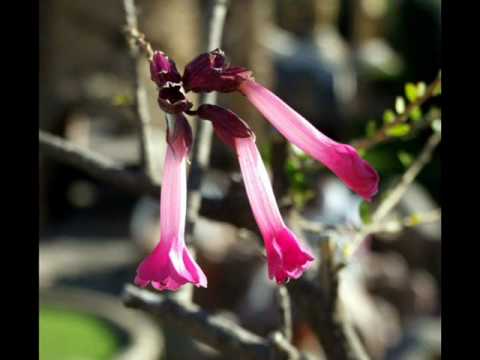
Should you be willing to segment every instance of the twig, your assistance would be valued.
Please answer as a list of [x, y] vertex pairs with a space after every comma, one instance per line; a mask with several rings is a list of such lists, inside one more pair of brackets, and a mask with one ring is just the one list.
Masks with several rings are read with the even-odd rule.
[[380, 203], [373, 213], [371, 222], [362, 228], [355, 236], [350, 246], [349, 257], [352, 257], [368, 235], [377, 232], [382, 229], [382, 221], [398, 203], [416, 177], [432, 157], [433, 152], [441, 140], [441, 133], [436, 132], [431, 135], [420, 154], [403, 175], [399, 182], [387, 195]]
[[414, 227], [420, 225], [433, 223], [437, 222], [441, 220], [441, 207], [427, 212], [420, 213], [416, 213], [406, 217], [403, 219], [402, 224], [405, 227]]
[[144, 37], [138, 32], [138, 24], [135, 4], [134, 0], [123, 0], [126, 18], [127, 28], [127, 39], [135, 39], [138, 41], [130, 41], [131, 54], [133, 61], [133, 65], [135, 76], [136, 100], [134, 105], [135, 111], [140, 122], [139, 131], [141, 161], [146, 173], [149, 177], [154, 178], [154, 170], [152, 154], [151, 137], [151, 116], [149, 111], [147, 95], [144, 84], [142, 80], [142, 74], [145, 68], [145, 64], [143, 62], [137, 47], [138, 46], [144, 49], [150, 58], [153, 54], [148, 54], [151, 49], [151, 45], [144, 41]]
[[373, 137], [368, 139], [364, 139], [354, 142], [354, 146], [358, 149], [367, 149], [377, 144], [385, 141], [389, 139], [388, 132], [397, 125], [402, 123], [406, 121], [414, 109], [420, 106], [429, 99], [434, 96], [434, 94], [437, 88], [441, 83], [441, 74], [440, 71], [436, 78], [427, 88], [424, 94], [420, 97], [416, 99], [408, 105], [403, 113], [399, 115], [390, 123], [386, 125], [376, 133]]
[[288, 287], [293, 298], [307, 318], [318, 338], [326, 355], [327, 359], [342, 360], [368, 360], [369, 358], [352, 326], [337, 306], [338, 282], [337, 271], [332, 272], [329, 292], [332, 296], [327, 295], [327, 294], [318, 283], [304, 277], [288, 283]]
[[277, 294], [277, 298], [280, 317], [281, 323], [281, 331], [280, 331], [288, 342], [292, 342], [292, 313], [290, 297], [287, 288], [284, 286], [278, 286]]
[[[145, 40], [145, 35], [138, 30], [138, 24], [136, 8], [134, 0], [123, 0], [123, 5], [125, 12], [126, 22], [126, 26], [125, 31], [126, 35], [129, 40], [132, 52], [137, 52], [138, 49], [142, 50], [146, 56], [148, 60], [153, 59], [153, 50], [151, 44]], [[136, 50], [135, 44], [138, 48]]]
[[[59, 137], [40, 130], [39, 133], [39, 139], [40, 149], [43, 155], [82, 171], [96, 179], [115, 186], [120, 189], [125, 190], [134, 195], [152, 196], [157, 200], [160, 196], [160, 185], [155, 181], [149, 178], [142, 172], [137, 172], [126, 169], [126, 166], [110, 159], [94, 151], [87, 149], [65, 140]], [[224, 210], [236, 207], [240, 213], [249, 211], [249, 203], [238, 202], [238, 191], [242, 191], [243, 196], [243, 188], [238, 186], [233, 186], [225, 197], [219, 198], [217, 196], [209, 197], [204, 195], [199, 214], [204, 217], [231, 223], [239, 227], [253, 228], [249, 220], [244, 220], [235, 212], [229, 212]]]
[[286, 359], [306, 359], [306, 356], [302, 354], [285, 342], [281, 335], [277, 334], [270, 340], [261, 337], [241, 327], [228, 319], [218, 315], [210, 315], [198, 306], [190, 302], [183, 302], [138, 288], [128, 284], [124, 291], [124, 303], [129, 307], [143, 310], [158, 317], [164, 322], [177, 328], [195, 338], [227, 354], [237, 354], [239, 358], [257, 360]]
[[376, 228], [370, 228], [371, 233], [398, 233], [408, 228], [412, 228], [421, 225], [429, 224], [437, 222], [441, 220], [441, 209], [435, 209], [430, 211], [422, 213], [417, 213], [407, 216], [400, 220], [384, 221], [378, 224]]
[[40, 150], [46, 155], [51, 157], [63, 163], [67, 164], [84, 171], [88, 174], [97, 179], [110, 183], [135, 194], [148, 194], [158, 198], [160, 195], [160, 186], [142, 173], [136, 173], [127, 169], [122, 165], [102, 155], [74, 144], [59, 137], [52, 135], [40, 130], [39, 137]]
[[430, 159], [434, 150], [441, 140], [441, 134], [436, 132], [431, 135], [418, 157], [411, 165], [403, 175], [399, 183], [387, 196], [380, 204], [374, 212], [372, 216], [372, 221], [377, 222], [381, 221], [393, 208], [401, 199], [404, 194], [408, 189], [410, 185]]
[[[203, 175], [208, 167], [209, 163], [213, 129], [209, 122], [198, 119], [194, 137], [195, 141], [193, 145], [188, 188], [188, 208], [186, 229], [187, 237], [187, 242], [191, 243], [193, 236], [195, 223], [198, 218], [198, 213], [202, 203], [201, 190]], [[205, 50], [209, 51], [221, 46], [222, 35], [229, 2], [228, 0], [213, 0], [211, 3], [211, 11], [207, 43]], [[216, 92], [212, 92], [201, 97], [200, 103], [204, 103], [215, 104], [217, 99]]]

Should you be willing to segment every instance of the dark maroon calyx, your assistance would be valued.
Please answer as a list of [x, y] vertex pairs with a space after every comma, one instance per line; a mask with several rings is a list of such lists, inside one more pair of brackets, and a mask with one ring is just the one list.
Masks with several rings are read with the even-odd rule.
[[253, 132], [245, 121], [244, 121], [237, 115], [231, 111], [220, 106], [207, 104], [203, 104], [198, 108], [197, 113], [200, 118], [211, 121], [217, 136], [226, 144], [235, 148], [235, 143], [234, 145], [235, 138], [245, 138], [254, 136]]
[[176, 114], [184, 112], [188, 110], [192, 107], [192, 104], [185, 96], [180, 85], [168, 85], [160, 89], [158, 99], [158, 103], [161, 109], [169, 113]]
[[202, 92], [209, 92], [213, 91], [226, 92], [236, 91], [242, 82], [251, 78], [251, 71], [241, 67], [230, 67], [226, 60], [225, 55], [221, 49], [216, 49], [208, 53], [201, 54], [187, 65], [182, 78], [185, 91]]
[[160, 89], [168, 83], [174, 83], [178, 84], [181, 83], [181, 76], [176, 68], [175, 63], [166, 56], [163, 52], [159, 51], [155, 51], [152, 59], [150, 62], [150, 68], [151, 78], [157, 85]]

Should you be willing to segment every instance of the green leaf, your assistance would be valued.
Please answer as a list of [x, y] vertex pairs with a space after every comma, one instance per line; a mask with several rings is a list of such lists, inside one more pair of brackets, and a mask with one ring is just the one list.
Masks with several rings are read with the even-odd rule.
[[410, 113], [409, 118], [414, 121], [419, 121], [422, 117], [423, 115], [421, 110], [420, 107], [417, 106], [413, 108]]
[[370, 138], [374, 136], [376, 132], [377, 128], [376, 123], [374, 120], [369, 120], [367, 124], [366, 131], [367, 137]]
[[398, 157], [403, 166], [406, 167], [410, 166], [414, 159], [412, 155], [405, 151], [402, 150], [397, 153], [397, 155]]
[[359, 207], [359, 214], [362, 221], [365, 225], [371, 223], [372, 219], [372, 205], [364, 201], [363, 200]]
[[386, 133], [388, 136], [395, 137], [401, 137], [407, 135], [410, 131], [411, 128], [410, 125], [406, 124], [399, 124], [387, 129]]
[[304, 183], [305, 181], [305, 177], [304, 173], [300, 172], [296, 172], [293, 176], [293, 181], [294, 179], [295, 183], [299, 184], [299, 185]]
[[416, 86], [416, 93], [417, 97], [421, 97], [425, 95], [426, 89], [427, 88], [425, 83], [423, 82], [418, 82]]
[[411, 102], [415, 101], [417, 97], [417, 86], [416, 86], [412, 83], [407, 83], [405, 86], [405, 94], [407, 99]]
[[399, 96], [398, 96], [395, 101], [395, 109], [398, 114], [402, 114], [405, 110], [405, 101], [403, 97]]
[[436, 119], [432, 122], [431, 126], [434, 131], [437, 132], [441, 133], [441, 119]]
[[393, 122], [394, 121], [396, 117], [394, 112], [392, 110], [388, 109], [384, 111], [383, 118], [384, 123], [388, 124]]

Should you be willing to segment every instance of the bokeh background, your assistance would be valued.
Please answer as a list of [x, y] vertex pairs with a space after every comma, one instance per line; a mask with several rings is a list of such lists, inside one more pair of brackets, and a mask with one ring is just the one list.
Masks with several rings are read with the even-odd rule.
[[[365, 137], [367, 123], [372, 120], [381, 125], [384, 110], [393, 108], [396, 96], [403, 94], [405, 82], [432, 81], [440, 68], [441, 17], [439, 0], [231, 0], [222, 47], [233, 64], [253, 69], [256, 80], [267, 86], [329, 136], [344, 143]], [[40, 154], [40, 355], [42, 360], [112, 359], [129, 351], [128, 359], [220, 359], [227, 358], [139, 313], [123, 308], [120, 297], [124, 284], [132, 281], [139, 262], [158, 240], [158, 199], [133, 196]], [[121, 0], [44, 0], [39, 3], [40, 73], [40, 128], [137, 169], [139, 162], [138, 124], [132, 109], [134, 76], [129, 49], [123, 31], [125, 19]], [[439, 222], [417, 226], [394, 235], [370, 237], [370, 250], [348, 268], [342, 290], [360, 335], [373, 359], [440, 359], [440, 264], [441, 230]], [[251, 212], [219, 208], [220, 221], [202, 218], [198, 221], [197, 251], [198, 261], [209, 277], [209, 289], [195, 291], [194, 300], [209, 311], [226, 313], [247, 328], [265, 335], [278, 325], [273, 283], [268, 281]], [[323, 168], [298, 163], [290, 147], [240, 94], [221, 94], [218, 103], [235, 111], [254, 128], [261, 151], [273, 174], [275, 192], [283, 208], [298, 206], [310, 219], [328, 224], [359, 225], [359, 200]], [[181, 69], [202, 50], [206, 34], [207, 0], [137, 0], [140, 29], [155, 48], [166, 52]], [[373, 147], [364, 155], [381, 174], [383, 190], [403, 173], [411, 158], [417, 155], [431, 132], [427, 130]], [[239, 203], [247, 201], [238, 176], [239, 170], [232, 152], [215, 139], [206, 183], [202, 191], [208, 199], [218, 199], [234, 193]], [[395, 210], [403, 216], [441, 208], [439, 148]], [[165, 117], [157, 106], [154, 83], [148, 83], [147, 89], [153, 121], [155, 176], [161, 179], [165, 145]], [[294, 308], [294, 342], [300, 349], [321, 353], [320, 345]], [[150, 78], [146, 61], [144, 79]], [[431, 106], [440, 107], [438, 98]]]

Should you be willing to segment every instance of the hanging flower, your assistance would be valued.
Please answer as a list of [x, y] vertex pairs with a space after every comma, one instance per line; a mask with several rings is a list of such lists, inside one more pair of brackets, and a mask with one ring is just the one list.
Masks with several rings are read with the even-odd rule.
[[319, 131], [309, 122], [269, 90], [253, 80], [250, 72], [245, 69], [236, 67], [229, 67], [226, 63], [224, 53], [217, 49], [207, 54], [200, 55], [187, 66], [196, 69], [189, 73], [188, 79], [190, 84], [197, 84], [189, 88], [193, 91], [210, 91], [214, 90], [224, 92], [240, 91], [287, 140], [326, 166], [333, 172], [352, 190], [369, 202], [378, 191], [379, 179], [378, 173], [365, 161], [361, 158], [356, 150], [349, 145], [336, 142]]
[[290, 142], [323, 164], [333, 172], [352, 190], [368, 201], [378, 192], [379, 177], [376, 171], [364, 160], [360, 157], [358, 153], [352, 146], [336, 142], [319, 131], [309, 122], [269, 90], [252, 80], [246, 80], [238, 88], [248, 99], [281, 134]]
[[145, 288], [150, 282], [156, 290], [176, 290], [186, 283], [191, 283], [198, 287], [207, 287], [207, 281], [206, 276], [190, 255], [189, 251], [185, 244], [184, 237], [186, 206], [186, 161], [192, 141], [191, 128], [183, 115], [176, 115], [174, 129], [167, 136], [168, 143], [165, 161], [161, 193], [160, 220], [160, 242], [149, 256], [138, 267], [135, 283]]
[[200, 55], [187, 65], [182, 77], [178, 72], [175, 63], [160, 51], [155, 51], [150, 63], [151, 78], [158, 87], [158, 104], [174, 121], [173, 127], [167, 126], [167, 148], [161, 194], [161, 240], [150, 255], [140, 265], [134, 282], [144, 288], [149, 284], [159, 290], [176, 290], [186, 283], [191, 283], [198, 287], [207, 287], [206, 276], [191, 256], [185, 244], [184, 237], [186, 206], [186, 163], [192, 140], [191, 130], [184, 114], [195, 115], [212, 122], [216, 135], [236, 152], [250, 205], [263, 238], [267, 255], [269, 279], [274, 279], [280, 284], [300, 277], [311, 265], [314, 258], [284, 222], [275, 199], [269, 177], [255, 143], [255, 136], [246, 123], [231, 111], [215, 105], [201, 104], [196, 111], [191, 110], [193, 105], [185, 96], [189, 91], [200, 92], [220, 91], [225, 93], [239, 91], [291, 142], [329, 168], [354, 191], [367, 200], [371, 199], [378, 190], [379, 177], [375, 170], [361, 158], [353, 147], [336, 142], [324, 135], [274, 94], [254, 81], [250, 71], [240, 67], [231, 67], [220, 48]]
[[277, 205], [268, 174], [256, 145], [253, 133], [243, 121], [234, 113], [221, 107], [213, 105], [201, 105], [198, 110], [198, 116], [212, 121], [216, 134], [228, 145], [233, 147], [237, 155], [247, 194], [254, 216], [263, 238], [267, 255], [269, 279], [275, 279], [280, 285], [291, 278], [298, 279], [311, 264], [314, 258], [301, 244], [293, 232], [285, 225]]

